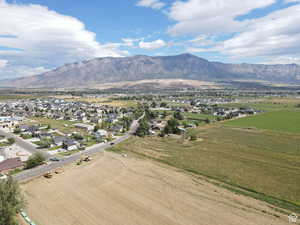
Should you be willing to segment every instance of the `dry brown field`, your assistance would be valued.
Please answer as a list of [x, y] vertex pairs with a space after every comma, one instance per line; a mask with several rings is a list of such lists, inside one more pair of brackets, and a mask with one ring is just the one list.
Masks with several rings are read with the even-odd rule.
[[97, 155], [91, 162], [78, 166], [74, 165], [67, 166], [64, 173], [56, 175], [51, 179], [41, 177], [21, 185], [28, 203], [26, 211], [33, 222], [39, 225], [169, 225], [214, 225], [218, 224], [227, 225], [252, 225], [266, 224], [271, 225], [287, 224], [287, 216], [275, 211], [265, 203], [245, 196], [238, 195], [214, 185], [201, 177], [185, 173], [176, 169], [146, 159], [142, 159], [132, 156], [125, 158], [118, 154], [108, 152]]

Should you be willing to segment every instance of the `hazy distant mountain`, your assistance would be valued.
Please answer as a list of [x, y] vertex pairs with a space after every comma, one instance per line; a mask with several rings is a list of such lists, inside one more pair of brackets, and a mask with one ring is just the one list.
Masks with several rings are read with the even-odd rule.
[[81, 87], [109, 83], [129, 81], [135, 81], [157, 79], [181, 79], [206, 81], [229, 80], [258, 80], [287, 83], [290, 82], [300, 82], [300, 66], [295, 64], [283, 65], [237, 64], [227, 64], [216, 62], [210, 62], [202, 58], [189, 54], [182, 54], [175, 56], [161, 56], [153, 57], [141, 55], [136, 56], [115, 58], [111, 57], [99, 58], [72, 64], [68, 64], [49, 72], [34, 76], [15, 79], [11, 80], [1, 81], [0, 86], [21, 87], [37, 87], [41, 88], [64, 87]]

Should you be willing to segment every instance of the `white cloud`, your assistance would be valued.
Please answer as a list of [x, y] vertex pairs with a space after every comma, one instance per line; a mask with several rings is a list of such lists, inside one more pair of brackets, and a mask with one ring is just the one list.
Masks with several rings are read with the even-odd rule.
[[166, 4], [158, 0], [140, 0], [137, 4], [137, 6], [145, 7], [149, 7], [153, 9], [160, 9], [164, 7], [165, 5]]
[[232, 38], [221, 43], [216, 49], [222, 52], [222, 53], [241, 58], [250, 57], [274, 57], [286, 56], [294, 58], [300, 57], [300, 29], [299, 25], [300, 17], [300, 5], [294, 5], [294, 6], [274, 12], [265, 17], [256, 20], [246, 28], [248, 29]]
[[169, 29], [169, 33], [173, 35], [177, 35], [190, 33], [207, 34], [212, 34], [226, 32], [236, 32], [240, 30], [249, 23], [249, 20], [243, 21], [237, 21], [236, 17], [247, 14], [248, 13], [255, 9], [265, 7], [272, 4], [276, 2], [276, 0], [242, 0], [190, 0], [186, 1], [176, 1], [172, 6], [169, 13], [169, 17], [177, 22], [176, 24]]
[[5, 68], [8, 64], [8, 60], [0, 60], [0, 69], [3, 68]]
[[207, 52], [207, 49], [205, 48], [189, 47], [187, 49], [186, 47], [186, 52], [191, 53], [198, 53]]
[[136, 47], [136, 43], [142, 40], [144, 40], [144, 38], [122, 38], [123, 44], [122, 42], [122, 46], [130, 47], [134, 48], [132, 47]]
[[299, 3], [300, 1], [300, 0], [284, 0], [284, 3]]
[[9, 79], [13, 77], [22, 77], [35, 75], [43, 73], [49, 71], [49, 69], [47, 69], [41, 66], [39, 67], [35, 67], [23, 65], [19, 65], [17, 66], [8, 66], [0, 70], [0, 75], [1, 79]]
[[150, 50], [161, 48], [167, 46], [167, 43], [164, 41], [160, 39], [150, 42], [145, 42], [143, 41], [139, 42], [139, 47], [143, 49]]
[[272, 58], [268, 61], [262, 62], [264, 64], [299, 64], [300, 66], [300, 56], [299, 58], [295, 57], [284, 56], [280, 56], [278, 57]]
[[[2, 59], [9, 60], [14, 67], [39, 68], [42, 66], [48, 68], [52, 68], [67, 63], [90, 58], [106, 56], [120, 56], [125, 55], [128, 53], [119, 49], [120, 45], [112, 43], [102, 44], [96, 41], [96, 37], [95, 33], [88, 31], [83, 23], [79, 20], [73, 17], [63, 15], [39, 5], [10, 4], [0, 0], [0, 46], [4, 46], [7, 50], [0, 50], [0, 56]], [[0, 71], [0, 80], [5, 72]], [[21, 75], [16, 72], [16, 76]]]
[[215, 41], [213, 40], [214, 36], [208, 37], [210, 36], [204, 35], [199, 35], [197, 36], [193, 39], [188, 42], [196, 46], [210, 46], [215, 44]]

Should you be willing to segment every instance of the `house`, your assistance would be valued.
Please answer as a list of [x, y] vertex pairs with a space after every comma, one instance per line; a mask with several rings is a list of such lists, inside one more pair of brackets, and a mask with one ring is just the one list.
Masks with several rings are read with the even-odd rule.
[[37, 126], [21, 125], [19, 127], [23, 133], [31, 134], [32, 135], [36, 134], [39, 130], [39, 127]]
[[23, 164], [20, 158], [21, 157], [17, 157], [15, 158], [11, 158], [4, 161], [0, 163], [0, 173], [7, 173], [12, 170], [20, 168], [23, 168]]
[[90, 119], [90, 122], [93, 123], [98, 124], [102, 122], [102, 119], [97, 117], [94, 117]]
[[77, 150], [78, 148], [77, 144], [73, 139], [69, 138], [68, 138], [64, 140], [62, 145], [64, 149], [69, 150], [67, 151]]
[[123, 130], [123, 126], [119, 125], [114, 125], [114, 127], [113, 125], [111, 129], [115, 132], [122, 132]]
[[102, 141], [105, 137], [106, 139], [108, 135], [108, 132], [106, 130], [100, 129], [94, 133], [95, 137], [98, 141]]
[[89, 132], [93, 130], [94, 128], [94, 126], [86, 124], [81, 123], [77, 123], [73, 125], [76, 126], [74, 127], [81, 129], [82, 129]]
[[40, 132], [42, 133], [38, 134], [38, 137], [41, 139], [51, 139], [52, 138], [52, 134], [51, 134], [47, 132]]
[[67, 137], [61, 136], [55, 136], [54, 138], [53, 136], [53, 141], [56, 146], [62, 146], [64, 141], [68, 138]]

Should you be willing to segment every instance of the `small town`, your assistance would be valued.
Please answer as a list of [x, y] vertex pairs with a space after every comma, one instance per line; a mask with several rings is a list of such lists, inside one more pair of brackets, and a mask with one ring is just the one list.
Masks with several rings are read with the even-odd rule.
[[[102, 105], [76, 101], [67, 101], [63, 99], [55, 98], [47, 98], [45, 99], [39, 99], [10, 101], [5, 103], [0, 103], [0, 132], [1, 136], [0, 143], [0, 172], [3, 179], [6, 174], [15, 174], [21, 172], [26, 166], [26, 161], [35, 153], [40, 152], [45, 154], [50, 162], [60, 161], [64, 157], [72, 155], [94, 147], [102, 143], [112, 142], [112, 141], [128, 132], [133, 121], [139, 115], [137, 109], [133, 107], [121, 107]], [[148, 105], [152, 113], [152, 117], [149, 121], [149, 135], [161, 135], [167, 124], [167, 116], [174, 112], [181, 123], [178, 124], [177, 133], [186, 132], [186, 128], [195, 128], [201, 123], [209, 123], [237, 117], [243, 117], [249, 115], [253, 115], [257, 113], [253, 108], [236, 108], [220, 107], [216, 104], [225, 103], [229, 101], [218, 99], [192, 100], [180, 100], [165, 98], [166, 102], [162, 102], [158, 104], [154, 101], [144, 101], [143, 104]], [[203, 118], [197, 119], [197, 115], [202, 115]]]
[[300, 224], [300, 0], [115, 0], [111, 1], [33, 0], [0, 0], [0, 225], [273, 225]]

